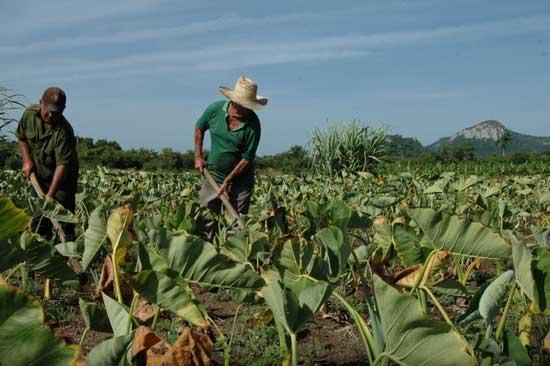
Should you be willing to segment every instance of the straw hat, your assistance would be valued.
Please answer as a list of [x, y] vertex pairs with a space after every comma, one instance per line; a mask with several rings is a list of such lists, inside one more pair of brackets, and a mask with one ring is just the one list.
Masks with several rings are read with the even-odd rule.
[[268, 98], [257, 95], [257, 84], [251, 79], [244, 76], [241, 76], [237, 81], [234, 89], [222, 86], [219, 87], [219, 91], [230, 100], [249, 109], [258, 110], [266, 106], [268, 102]]

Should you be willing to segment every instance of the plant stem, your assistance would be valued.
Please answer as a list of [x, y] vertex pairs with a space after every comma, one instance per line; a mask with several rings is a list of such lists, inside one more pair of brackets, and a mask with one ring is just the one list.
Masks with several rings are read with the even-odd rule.
[[423, 312], [426, 314], [428, 313], [427, 301], [426, 294], [421, 287], [416, 290], [417, 296], [419, 301]]
[[52, 297], [51, 290], [51, 282], [49, 278], [46, 278], [44, 285], [44, 298], [45, 300], [50, 301]]
[[419, 286], [422, 281], [423, 281], [426, 269], [428, 266], [432, 257], [437, 253], [437, 250], [433, 250], [428, 256], [425, 261], [423, 265], [423, 267], [419, 277], [417, 278], [413, 287], [410, 291], [410, 294], [413, 294]]
[[123, 298], [121, 290], [120, 283], [119, 272], [117, 263], [116, 263], [114, 255], [112, 255], [113, 268], [115, 293], [117, 297], [117, 301], [121, 304], [123, 304]]
[[294, 333], [290, 333], [291, 343], [292, 356], [291, 357], [292, 366], [297, 366], [298, 364], [297, 343], [296, 334]]
[[116, 242], [113, 246], [113, 252], [111, 256], [113, 267], [115, 294], [116, 292], [117, 299], [120, 304], [123, 304], [123, 299], [120, 284], [121, 286], [120, 280], [120, 276], [118, 264], [116, 260], [116, 256], [120, 242], [126, 228], [126, 224], [128, 219], [128, 215], [125, 215], [124, 222], [123, 220], [122, 228], [119, 234]]
[[160, 313], [161, 308], [158, 306], [157, 305], [155, 312], [151, 327], [152, 330], [155, 330], [157, 325], [158, 320]]
[[[227, 356], [224, 360], [225, 366], [228, 366], [230, 361], [231, 347], [235, 332], [237, 317], [238, 317], [238, 313], [242, 304], [239, 304], [236, 309], [234, 318], [232, 326], [231, 335], [228, 343], [227, 344]], [[225, 353], [224, 351], [224, 355], [225, 357]]]
[[497, 342], [501, 342], [502, 337], [507, 319], [513, 299], [515, 292], [516, 287], [515, 283], [513, 283], [509, 293], [509, 296], [502, 315], [497, 328], [495, 337]]
[[369, 364], [373, 364], [373, 361], [376, 357], [377, 351], [377, 347], [373, 337], [367, 325], [364, 320], [361, 316], [341, 295], [334, 291], [333, 295], [342, 303], [356, 323], [363, 340], [369, 361]]
[[5, 280], [7, 282], [14, 272], [20, 268], [20, 267], [25, 265], [25, 262], [21, 262], [16, 266], [6, 275]]
[[129, 312], [128, 319], [127, 323], [126, 334], [130, 333], [132, 322], [133, 312], [135, 308], [138, 298], [139, 300], [139, 295], [134, 291]]
[[[424, 289], [438, 309], [445, 320], [460, 337], [466, 345], [468, 352], [474, 360], [477, 360], [474, 352], [469, 342], [462, 334], [451, 320], [446, 312], [435, 296], [433, 294], [428, 288], [424, 287]], [[474, 361], [476, 365], [477, 365], [477, 361]]]
[[90, 330], [90, 328], [88, 327], [86, 327], [82, 335], [79, 343], [79, 344], [81, 348], [84, 342], [85, 338], [89, 332]]
[[283, 362], [283, 365], [288, 365], [290, 354], [288, 351], [288, 346], [287, 342], [286, 335], [283, 328], [280, 323], [276, 320], [274, 319], [278, 334], [280, 347], [280, 350], [287, 355], [287, 359]]
[[27, 289], [28, 283], [28, 274], [26, 268], [26, 266], [22, 266], [20, 267], [21, 281], [21, 288], [25, 290]]
[[230, 364], [230, 357], [229, 346], [228, 344], [225, 336], [221, 330], [212, 319], [208, 316], [206, 316], [206, 318], [213, 326], [216, 331], [219, 335], [219, 338], [222, 343], [223, 341], [224, 366], [229, 366]]

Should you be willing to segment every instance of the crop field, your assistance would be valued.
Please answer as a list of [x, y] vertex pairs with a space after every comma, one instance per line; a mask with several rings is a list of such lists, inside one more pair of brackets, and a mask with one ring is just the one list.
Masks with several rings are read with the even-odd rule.
[[[550, 365], [550, 175], [544, 173], [476, 175], [439, 171], [339, 174], [331, 178], [321, 174], [258, 176], [249, 214], [242, 217], [246, 228], [237, 230], [229, 215], [216, 216], [198, 205], [199, 175], [118, 171], [101, 168], [81, 172], [76, 212], [72, 214], [52, 201], [30, 196], [29, 185], [21, 172], [0, 171], [0, 365], [209, 365]], [[63, 243], [59, 235], [46, 239], [29, 229], [32, 219], [76, 223], [76, 241]], [[215, 239], [207, 241], [206, 226], [211, 222], [218, 223]]]

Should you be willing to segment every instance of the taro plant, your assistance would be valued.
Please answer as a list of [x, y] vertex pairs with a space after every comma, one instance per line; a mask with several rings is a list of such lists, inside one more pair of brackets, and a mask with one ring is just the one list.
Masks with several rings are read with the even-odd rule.
[[0, 335], [0, 359], [3, 364], [18, 366], [37, 364], [57, 366], [66, 366], [75, 364], [79, 351], [78, 346], [70, 345], [55, 337], [53, 333], [44, 323], [45, 319], [44, 310], [37, 299], [7, 284], [0, 277]]

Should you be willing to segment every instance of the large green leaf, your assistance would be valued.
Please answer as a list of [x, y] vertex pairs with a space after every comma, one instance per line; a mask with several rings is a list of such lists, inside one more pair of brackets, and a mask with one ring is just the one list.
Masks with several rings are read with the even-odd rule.
[[392, 226], [388, 218], [382, 216], [374, 219], [373, 221], [374, 235], [373, 239], [375, 244], [380, 247], [384, 249], [384, 251], [388, 250], [392, 244], [393, 240], [392, 230]]
[[377, 306], [385, 336], [386, 346], [384, 352], [390, 358], [401, 365], [426, 365], [451, 366], [474, 365], [476, 361], [465, 351], [466, 343], [447, 323], [437, 320], [424, 314], [417, 299], [412, 296], [400, 293], [394, 288], [383, 281], [380, 277], [374, 274], [374, 284]]
[[465, 180], [461, 180], [455, 184], [451, 185], [458, 191], [461, 192], [478, 184], [484, 181], [484, 179], [474, 175], [472, 175]]
[[393, 242], [400, 258], [405, 266], [409, 267], [418, 264], [424, 263], [425, 260], [424, 255], [414, 228], [401, 224], [395, 224], [393, 228]]
[[122, 336], [128, 334], [131, 329], [132, 318], [129, 317], [129, 312], [128, 308], [124, 305], [119, 303], [115, 300], [111, 298], [104, 293], [102, 293], [102, 297], [105, 305], [105, 309], [112, 329], [115, 337]]
[[511, 330], [507, 329], [506, 331], [505, 346], [508, 354], [515, 362], [515, 366], [527, 366], [532, 365], [532, 361], [529, 356], [528, 352], [519, 339]]
[[176, 272], [186, 281], [204, 286], [210, 286], [235, 289], [248, 289], [261, 288], [262, 280], [250, 267], [234, 261], [222, 254], [218, 253], [213, 245], [199, 237], [185, 233], [173, 235], [170, 240], [160, 244], [158, 251], [150, 247], [145, 249], [141, 246], [139, 252], [142, 263], [151, 263], [153, 269], [157, 271], [164, 271], [168, 268]]
[[133, 289], [150, 302], [173, 312], [187, 321], [197, 326], [202, 327], [208, 326], [208, 322], [205, 317], [206, 311], [195, 298], [192, 291], [184, 280], [180, 278], [178, 274], [172, 271], [161, 272], [157, 272], [153, 270], [144, 270], [136, 274], [130, 275], [126, 277]]
[[510, 257], [511, 251], [511, 246], [504, 240], [502, 236], [494, 232], [489, 228], [477, 222], [472, 222], [458, 217], [454, 215], [450, 215], [427, 208], [409, 209], [410, 215], [422, 231], [424, 235], [422, 245], [439, 250], [447, 251], [455, 254], [467, 256], [487, 258], [499, 258], [506, 259]]
[[225, 255], [234, 261], [240, 263], [255, 262], [258, 253], [269, 249], [267, 238], [267, 236], [263, 233], [251, 230], [252, 231], [241, 231], [235, 235], [229, 237], [226, 243], [221, 248], [221, 253]]
[[532, 271], [533, 260], [533, 256], [531, 252], [524, 244], [519, 242], [513, 234], [508, 233], [508, 237], [512, 244], [512, 254], [515, 274], [517, 283], [521, 289], [533, 302], [537, 303], [536, 286]]
[[453, 278], [446, 278], [430, 286], [433, 291], [442, 294], [451, 296], [462, 297], [467, 297], [469, 294], [467, 288], [458, 281]]
[[21, 235], [20, 241], [20, 245], [24, 253], [24, 260], [28, 267], [32, 270], [43, 275], [48, 278], [55, 279], [63, 281], [76, 279], [76, 275], [72, 268], [67, 263], [65, 258], [59, 254], [55, 246], [38, 235], [26, 232]]
[[84, 252], [82, 256], [82, 265], [84, 272], [88, 269], [101, 246], [107, 241], [107, 209], [102, 204], [92, 211], [88, 223], [88, 227], [84, 234]]
[[368, 204], [378, 208], [386, 208], [393, 205], [401, 200], [401, 198], [400, 197], [388, 196], [378, 196], [372, 198], [368, 200]]
[[295, 281], [291, 281], [284, 284], [275, 277], [267, 281], [267, 285], [262, 288], [261, 292], [267, 304], [271, 310], [275, 318], [285, 329], [290, 334], [295, 334], [300, 331], [307, 322], [312, 319], [313, 315], [328, 298], [332, 292], [333, 286], [323, 281], [317, 281], [311, 278], [303, 276], [299, 278]]
[[6, 240], [12, 236], [26, 229], [30, 223], [30, 219], [26, 213], [21, 209], [17, 208], [10, 199], [4, 198], [0, 198], [0, 240]]
[[7, 242], [0, 240], [0, 272], [6, 271], [6, 270], [16, 266], [18, 264], [25, 261], [25, 254], [23, 250], [18, 245]]
[[43, 365], [55, 366], [72, 365], [78, 355], [78, 346], [67, 346], [63, 341], [56, 338], [51, 330], [44, 325], [44, 312], [39, 302], [34, 298], [12, 287], [0, 285], [0, 364], [12, 366]]
[[509, 284], [512, 280], [514, 276], [514, 270], [508, 270], [495, 279], [486, 289], [481, 296], [479, 304], [479, 311], [486, 324], [491, 324], [496, 316], [500, 307], [500, 303], [505, 294]]
[[133, 338], [133, 334], [128, 334], [123, 336], [110, 338], [102, 342], [92, 349], [86, 358], [87, 366], [130, 366], [129, 355], [130, 357], [131, 346]]
[[340, 229], [334, 226], [330, 226], [323, 229], [316, 235], [317, 242], [323, 246], [326, 254], [324, 258], [326, 264], [327, 262], [329, 270], [327, 274], [330, 280], [334, 282], [340, 278], [341, 274], [345, 272], [347, 268], [349, 256], [351, 255], [351, 248], [347, 239]]
[[100, 308], [98, 304], [94, 303], [87, 302], [81, 298], [79, 300], [79, 305], [81, 312], [82, 317], [88, 329], [101, 332], [112, 333], [112, 328], [108, 316], [105, 309]]

